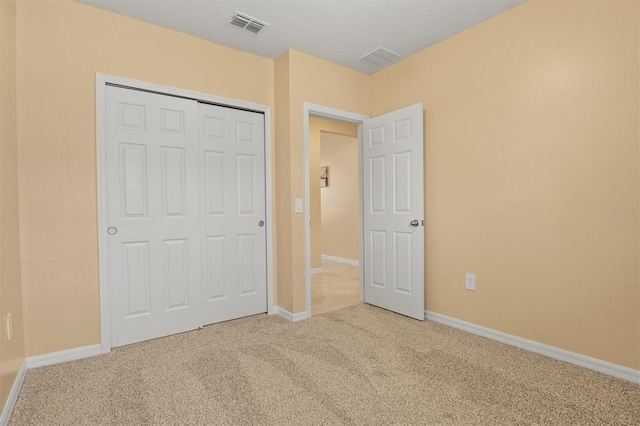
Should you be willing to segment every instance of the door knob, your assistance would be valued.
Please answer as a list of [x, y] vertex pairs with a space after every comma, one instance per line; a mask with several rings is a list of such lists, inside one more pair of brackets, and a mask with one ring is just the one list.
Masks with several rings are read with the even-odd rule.
[[264, 221], [260, 220], [262, 221], [259, 221], [258, 225], [259, 227], [263, 227], [264, 225]]
[[412, 220], [410, 223], [411, 226], [414, 227], [418, 227], [419, 225], [419, 221], [417, 220]]
[[108, 227], [107, 230], [107, 232], [109, 235], [113, 235], [117, 234], [118, 231], [116, 227]]

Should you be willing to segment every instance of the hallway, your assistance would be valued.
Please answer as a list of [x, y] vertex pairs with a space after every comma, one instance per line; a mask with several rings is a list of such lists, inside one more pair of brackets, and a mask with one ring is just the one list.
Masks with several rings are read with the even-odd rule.
[[338, 262], [323, 260], [322, 265], [323, 272], [311, 275], [312, 297], [312, 315], [321, 314], [338, 310], [347, 307], [361, 304], [359, 292], [359, 267]]

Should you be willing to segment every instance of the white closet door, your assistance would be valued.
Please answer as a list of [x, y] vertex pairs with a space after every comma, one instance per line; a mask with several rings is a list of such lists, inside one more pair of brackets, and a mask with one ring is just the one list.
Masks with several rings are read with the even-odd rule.
[[423, 107], [421, 103], [397, 110], [364, 121], [363, 154], [364, 252], [364, 284], [365, 302], [418, 319], [424, 320], [424, 267], [423, 144]]
[[204, 324], [212, 323], [265, 312], [267, 308], [265, 198], [265, 157], [264, 118], [262, 114], [199, 103], [200, 155], [201, 185], [203, 189], [201, 196], [201, 210], [203, 266]]
[[200, 230], [199, 159], [197, 128], [197, 102], [122, 88], [107, 87], [107, 173], [108, 221], [111, 339], [114, 347], [198, 328], [202, 323]]

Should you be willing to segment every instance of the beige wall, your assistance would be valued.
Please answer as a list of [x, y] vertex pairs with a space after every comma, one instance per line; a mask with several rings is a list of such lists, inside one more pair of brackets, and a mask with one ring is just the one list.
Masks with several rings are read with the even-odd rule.
[[17, 22], [18, 48], [18, 116], [22, 273], [27, 356], [35, 355], [99, 343], [99, 295], [97, 242], [95, 112], [95, 73], [99, 72], [273, 106], [273, 61], [67, 0], [24, 0], [19, 3]]
[[323, 132], [321, 144], [321, 164], [329, 167], [329, 186], [321, 190], [322, 250], [322, 254], [359, 261], [359, 243], [360, 239], [359, 232], [360, 227], [358, 163], [358, 139], [350, 136], [346, 136]]
[[274, 118], [275, 124], [275, 179], [276, 213], [275, 217], [276, 225], [275, 233], [277, 258], [278, 284], [277, 305], [292, 312], [293, 301], [292, 256], [292, 230], [290, 225], [293, 215], [293, 204], [290, 185], [283, 184], [291, 181], [290, 143], [291, 139], [290, 112], [290, 86], [289, 51], [286, 51], [274, 61], [275, 114]]
[[311, 173], [310, 178], [310, 217], [311, 225], [310, 229], [311, 241], [311, 269], [321, 268], [322, 264], [322, 238], [323, 234], [321, 216], [321, 192], [319, 183], [319, 179], [315, 179], [314, 174], [316, 170], [319, 176], [319, 169], [321, 165], [320, 157], [321, 145], [321, 132], [329, 132], [336, 134], [349, 136], [358, 138], [358, 126], [352, 123], [315, 117], [309, 117], [309, 169]]
[[[569, 2], [532, 0], [432, 47], [372, 76], [372, 114], [377, 114], [419, 101], [425, 104], [426, 305], [429, 310], [547, 344], [636, 369], [640, 367], [640, 346], [638, 217], [607, 217], [606, 210], [638, 210], [639, 74], [638, 1], [593, 1]], [[477, 273], [477, 292], [464, 290], [464, 272]]]
[[[278, 220], [276, 238], [278, 246], [278, 299], [280, 306], [294, 313], [306, 310], [305, 267], [305, 225], [304, 214], [292, 214], [294, 198], [304, 198], [304, 149], [303, 114], [304, 102], [330, 107], [366, 115], [369, 108], [369, 77], [365, 74], [317, 58], [295, 50], [290, 49], [276, 60], [276, 83], [282, 78], [277, 74], [285, 70], [288, 74], [288, 112], [282, 108], [276, 108], [276, 123], [284, 119], [280, 115], [287, 114], [288, 122], [287, 137], [277, 138], [278, 152], [287, 163], [276, 163], [280, 167], [287, 167], [286, 171], [276, 173], [277, 201], [277, 215], [287, 215], [290, 220]], [[290, 269], [285, 276], [281, 272], [282, 265]], [[283, 178], [288, 174], [288, 179]]]
[[[24, 359], [24, 339], [22, 315], [21, 285], [19, 249], [18, 190], [17, 154], [16, 97], [16, 0], [0, 0], [0, 179], [0, 362], [0, 413], [3, 408]], [[4, 321], [9, 312], [13, 319], [13, 339], [7, 342]]]

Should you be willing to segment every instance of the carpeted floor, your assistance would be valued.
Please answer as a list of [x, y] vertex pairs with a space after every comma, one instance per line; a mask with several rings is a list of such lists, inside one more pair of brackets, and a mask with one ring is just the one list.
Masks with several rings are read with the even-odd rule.
[[402, 424], [459, 425], [517, 425], [538, 424], [561, 425], [640, 425], [640, 386], [429, 322], [421, 322], [366, 305], [358, 305], [292, 324], [276, 316], [261, 315], [209, 326], [204, 329], [112, 350], [110, 354], [28, 371], [9, 425], [146, 425], [213, 424], [238, 425], [253, 424], [276, 425], [347, 424], [376, 425]]

